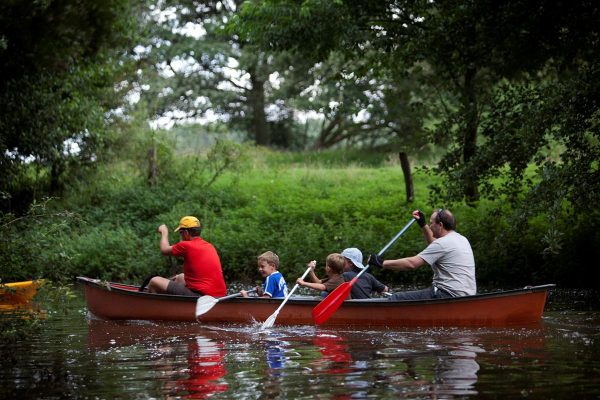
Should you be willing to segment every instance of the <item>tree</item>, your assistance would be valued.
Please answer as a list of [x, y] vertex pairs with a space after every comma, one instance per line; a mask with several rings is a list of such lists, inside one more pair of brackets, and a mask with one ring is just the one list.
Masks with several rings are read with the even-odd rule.
[[216, 120], [226, 124], [232, 129], [246, 134], [249, 139], [260, 145], [270, 146], [293, 147], [288, 134], [293, 128], [290, 116], [293, 112], [287, 102], [303, 89], [306, 69], [310, 66], [290, 53], [273, 54], [259, 49], [226, 30], [227, 23], [235, 13], [241, 1], [224, 2], [220, 1], [202, 2], [195, 0], [173, 0], [159, 3], [148, 11], [151, 18], [156, 21], [147, 35], [147, 49], [143, 54], [146, 64], [144, 82], [150, 87], [142, 95], [149, 102], [152, 116], [156, 118], [166, 116], [179, 123]]
[[132, 16], [135, 3], [125, 0], [109, 0], [104, 2], [59, 0], [40, 2], [6, 0], [0, 4], [0, 73], [3, 77], [0, 86], [0, 167], [3, 172], [0, 178], [1, 211], [24, 211], [29, 203], [44, 196], [56, 194], [62, 189], [64, 176], [71, 166], [92, 163], [98, 156], [97, 152], [104, 139], [103, 129], [107, 121], [107, 111], [115, 106], [114, 77], [119, 71], [118, 57], [131, 37], [135, 20]]
[[584, 46], [597, 38], [598, 6], [588, 1], [572, 3], [515, 1], [507, 4], [493, 1], [464, 2], [396, 1], [350, 1], [341, 2], [319, 1], [302, 2], [286, 1], [265, 1], [247, 2], [234, 21], [241, 34], [252, 42], [270, 49], [296, 49], [319, 61], [334, 51], [343, 51], [349, 59], [360, 60], [368, 53], [375, 52], [377, 57], [371, 58], [370, 69], [387, 72], [391, 75], [403, 76], [416, 66], [425, 65], [431, 72], [422, 80], [431, 90], [441, 92], [445, 105], [434, 119], [438, 121], [435, 136], [450, 138], [449, 151], [439, 165], [438, 172], [445, 173], [448, 181], [444, 189], [448, 197], [454, 200], [465, 198], [471, 202], [477, 200], [482, 177], [487, 176], [485, 169], [478, 167], [478, 153], [485, 147], [478, 142], [482, 134], [481, 118], [492, 111], [494, 87], [504, 79], [519, 81], [524, 74], [544, 69], [549, 61], [556, 57], [561, 60], [573, 60]]

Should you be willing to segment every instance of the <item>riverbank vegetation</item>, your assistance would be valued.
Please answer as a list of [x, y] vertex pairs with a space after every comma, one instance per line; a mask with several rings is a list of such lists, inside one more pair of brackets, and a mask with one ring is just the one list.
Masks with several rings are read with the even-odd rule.
[[[366, 255], [381, 248], [409, 218], [412, 208], [450, 207], [457, 215], [459, 231], [471, 239], [476, 255], [481, 286], [515, 286], [551, 282], [570, 287], [594, 286], [592, 265], [599, 255], [600, 147], [600, 8], [593, 2], [505, 3], [493, 2], [452, 3], [399, 1], [171, 1], [113, 0], [50, 1], [38, 2], [4, 1], [0, 8], [0, 278], [4, 281], [38, 277], [67, 282], [77, 275], [136, 282], [150, 273], [171, 274], [179, 269], [178, 261], [158, 255], [156, 228], [162, 222], [172, 228], [182, 215], [195, 214], [205, 223], [204, 236], [219, 248], [228, 280], [255, 280], [255, 255], [267, 249], [280, 253], [285, 275], [297, 276], [309, 259], [323, 260], [328, 253], [357, 245]], [[417, 230], [412, 228], [385, 256], [412, 255], [424, 246]], [[430, 274], [425, 269], [413, 274], [374, 273], [388, 282], [406, 285], [427, 283]]]
[[[33, 204], [28, 213], [20, 217], [4, 216], [2, 223], [2, 248], [0, 274], [5, 281], [40, 277], [65, 282], [78, 275], [138, 283], [149, 274], [171, 275], [181, 269], [181, 261], [160, 256], [156, 227], [163, 222], [171, 229], [171, 243], [179, 239], [173, 230], [182, 215], [197, 215], [203, 223], [203, 236], [218, 248], [228, 281], [253, 282], [259, 278], [256, 272], [256, 255], [270, 249], [281, 255], [281, 270], [291, 280], [300, 275], [308, 261], [316, 259], [321, 267], [327, 254], [349, 247], [359, 247], [365, 256], [382, 248], [410, 219], [411, 209], [420, 208], [429, 214], [434, 207], [449, 206], [456, 214], [459, 231], [470, 239], [476, 255], [478, 279], [482, 287], [517, 287], [531, 284], [554, 283], [570, 287], [587, 287], [587, 273], [592, 273], [588, 258], [599, 251], [592, 245], [598, 238], [597, 217], [587, 226], [584, 218], [573, 219], [568, 209], [537, 214], [524, 222], [505, 199], [482, 201], [475, 207], [459, 204], [432, 204], [429, 189], [441, 183], [441, 179], [421, 168], [414, 171], [415, 201], [406, 203], [403, 172], [394, 158], [360, 152], [285, 153], [234, 143], [219, 143], [208, 154], [177, 157], [174, 153], [165, 154], [157, 184], [151, 187], [146, 180], [146, 169], [135, 162], [135, 157], [103, 165], [85, 179], [74, 184], [65, 196]], [[425, 246], [420, 231], [414, 226], [387, 252], [386, 257], [400, 257], [415, 254]], [[425, 267], [416, 273], [372, 272], [391, 285], [424, 285], [430, 278], [430, 271]], [[230, 165], [215, 176], [215, 164], [223, 164], [226, 157]]]

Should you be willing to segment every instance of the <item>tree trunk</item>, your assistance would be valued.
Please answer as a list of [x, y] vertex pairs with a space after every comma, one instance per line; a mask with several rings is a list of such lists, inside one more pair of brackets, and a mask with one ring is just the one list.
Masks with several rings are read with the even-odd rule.
[[52, 160], [50, 171], [49, 194], [52, 195], [59, 195], [62, 191], [63, 187], [60, 181], [61, 176], [65, 170], [65, 165], [63, 161], [59, 159]]
[[251, 133], [254, 138], [257, 145], [268, 146], [270, 143], [270, 133], [269, 126], [266, 119], [265, 108], [264, 81], [258, 78], [255, 73], [251, 73], [251, 81], [252, 87], [250, 90], [248, 97], [249, 105], [252, 110], [253, 115], [251, 117], [252, 124], [251, 127]]
[[153, 188], [156, 187], [157, 181], [158, 170], [157, 161], [157, 150], [155, 145], [150, 149], [148, 151], [148, 173], [147, 180], [149, 187]]
[[406, 198], [407, 203], [410, 203], [414, 201], [414, 189], [410, 165], [407, 154], [404, 152], [400, 152], [399, 155], [400, 162], [404, 177], [405, 182]]
[[[479, 123], [478, 112], [478, 107], [476, 95], [475, 84], [476, 70], [470, 67], [465, 74], [465, 83], [463, 101], [463, 105], [465, 109], [466, 119], [466, 123], [463, 141], [463, 162], [469, 171], [468, 165], [475, 155], [477, 148], [477, 132]], [[467, 203], [472, 204], [478, 199], [478, 176], [472, 174], [464, 177], [464, 187]]]

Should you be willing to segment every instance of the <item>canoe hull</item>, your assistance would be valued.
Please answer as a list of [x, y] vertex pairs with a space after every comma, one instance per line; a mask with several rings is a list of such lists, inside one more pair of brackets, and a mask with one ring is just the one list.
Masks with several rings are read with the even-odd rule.
[[[420, 301], [392, 301], [385, 299], [354, 300], [346, 301], [323, 326], [390, 327], [418, 326], [509, 326], [535, 324], [541, 320], [548, 292], [555, 285], [546, 285], [522, 289], [448, 299]], [[189, 296], [177, 296], [140, 293], [135, 286], [107, 283], [79, 276], [78, 281], [84, 284], [87, 309], [98, 318], [112, 320], [136, 320], [195, 321], [195, 307], [197, 298]], [[233, 298], [216, 304], [211, 310], [199, 317], [198, 321], [206, 324], [263, 322], [281, 305], [281, 299]], [[280, 311], [276, 321], [276, 325], [314, 325], [311, 310], [321, 301], [315, 298], [299, 297], [290, 299]]]

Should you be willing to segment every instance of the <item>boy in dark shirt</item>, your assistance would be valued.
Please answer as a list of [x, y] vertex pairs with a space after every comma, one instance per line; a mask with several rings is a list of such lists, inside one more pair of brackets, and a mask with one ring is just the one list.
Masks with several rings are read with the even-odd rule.
[[[389, 291], [388, 287], [379, 281], [372, 275], [367, 272], [364, 272], [352, 287], [351, 294], [351, 299], [364, 299], [371, 298], [372, 293], [376, 292], [380, 293]], [[362, 263], [363, 258], [362, 253], [358, 248], [346, 248], [341, 254], [345, 259], [345, 265], [344, 272], [342, 275], [345, 281], [350, 281], [365, 267]]]
[[307, 281], [300, 278], [297, 279], [297, 283], [302, 286], [322, 291], [320, 296], [325, 297], [343, 283], [344, 283], [344, 279], [341, 275], [344, 269], [345, 263], [345, 259], [340, 253], [333, 253], [327, 256], [326, 260], [325, 271], [328, 277], [321, 280], [316, 275], [314, 271], [316, 265], [316, 261], [312, 261], [307, 265], [312, 268], [309, 273]]

